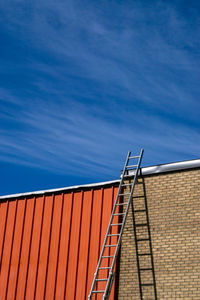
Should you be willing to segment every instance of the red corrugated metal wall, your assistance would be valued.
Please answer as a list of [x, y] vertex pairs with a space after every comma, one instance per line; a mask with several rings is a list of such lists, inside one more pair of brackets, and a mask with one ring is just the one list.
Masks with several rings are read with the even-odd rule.
[[[100, 252], [104, 237], [110, 217], [113, 204], [117, 191], [117, 187], [104, 187], [96, 189], [66, 192], [59, 194], [46, 195], [26, 198], [10, 199], [0, 203], [0, 300], [8, 300], [15, 299], [20, 300], [24, 299], [33, 300], [49, 299], [86, 300], [88, 295]], [[110, 299], [114, 300], [114, 291], [115, 285], [113, 285]], [[99, 294], [94, 300], [101, 299]], [[102, 273], [102, 278], [106, 275]], [[114, 230], [118, 230], [115, 226]], [[114, 239], [110, 242], [114, 243]]]

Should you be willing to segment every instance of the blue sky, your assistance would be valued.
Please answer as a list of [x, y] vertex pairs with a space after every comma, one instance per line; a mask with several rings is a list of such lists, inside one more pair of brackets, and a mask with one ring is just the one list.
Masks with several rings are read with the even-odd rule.
[[109, 180], [118, 178], [128, 150], [133, 150], [136, 154], [142, 146], [145, 150], [143, 165], [151, 165], [199, 158], [200, 142], [199, 124], [200, 108], [200, 6], [197, 1], [74, 1], [28, 0], [8, 1], [0, 0], [0, 164], [1, 170], [0, 195]]

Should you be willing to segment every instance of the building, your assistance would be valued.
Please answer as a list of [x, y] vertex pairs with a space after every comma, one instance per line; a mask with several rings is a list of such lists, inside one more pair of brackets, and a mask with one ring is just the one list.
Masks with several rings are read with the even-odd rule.
[[[82, 300], [87, 299], [101, 247], [110, 217], [119, 182], [117, 180], [108, 182], [20, 194], [4, 196], [0, 196], [0, 291], [1, 299], [29, 299], [53, 299]], [[147, 203], [156, 283], [157, 299], [200, 299], [200, 274], [199, 270], [200, 262], [200, 159], [142, 168], [135, 190], [133, 200], [135, 209], [142, 208], [145, 202]], [[149, 282], [150, 278], [148, 271], [141, 275], [139, 284], [132, 211], [130, 207], [122, 240], [121, 249], [116, 270], [116, 275], [111, 294], [110, 299], [141, 299], [140, 292], [141, 283]], [[143, 290], [143, 299], [150, 299], [154, 294], [152, 287], [147, 285]], [[140, 244], [138, 251], [144, 252], [149, 246], [145, 241]], [[139, 222], [147, 222], [145, 215], [141, 214], [137, 217]], [[148, 269], [148, 259], [144, 255], [143, 265]], [[140, 229], [140, 234], [144, 237], [146, 233]], [[93, 299], [101, 299], [101, 295], [97, 296]]]

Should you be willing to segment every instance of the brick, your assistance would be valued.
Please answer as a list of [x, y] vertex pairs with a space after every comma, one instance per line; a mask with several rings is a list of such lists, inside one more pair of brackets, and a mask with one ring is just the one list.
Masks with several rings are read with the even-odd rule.
[[[147, 200], [154, 264], [158, 299], [182, 299], [186, 300], [195, 299], [200, 299], [199, 293], [200, 279], [199, 271], [200, 251], [199, 219], [200, 215], [200, 207], [199, 203], [200, 193], [200, 169], [182, 171], [145, 176], [137, 181], [141, 184], [136, 184], [133, 201], [135, 209], [145, 209], [145, 196]], [[118, 300], [140, 299], [137, 265], [134, 233], [133, 228], [133, 217], [131, 208], [130, 207], [122, 239], [120, 258]], [[143, 299], [153, 299], [154, 292], [151, 286], [143, 288]], [[143, 238], [148, 237], [148, 229], [143, 227], [138, 227], [136, 232], [139, 238]], [[140, 257], [140, 266], [148, 269], [151, 265], [150, 257]], [[147, 283], [152, 280], [152, 273], [146, 270], [142, 277], [142, 281]], [[148, 242], [142, 242], [138, 248], [140, 253], [147, 251], [149, 247]], [[146, 214], [142, 213], [135, 217], [136, 222], [141, 223], [146, 221]], [[146, 193], [144, 193], [144, 185]]]

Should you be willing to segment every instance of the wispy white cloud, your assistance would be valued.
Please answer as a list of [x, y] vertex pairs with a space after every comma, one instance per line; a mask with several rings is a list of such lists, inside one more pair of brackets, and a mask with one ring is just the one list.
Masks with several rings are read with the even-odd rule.
[[[118, 168], [118, 160], [122, 160], [128, 148], [139, 149], [140, 145], [146, 148], [147, 163], [160, 163], [165, 161], [194, 158], [198, 156], [199, 148], [196, 141], [199, 140], [199, 92], [198, 79], [200, 74], [198, 64], [199, 60], [197, 36], [199, 35], [195, 15], [192, 27], [189, 19], [170, 3], [156, 2], [154, 9], [150, 6], [145, 7], [142, 3], [129, 1], [125, 4], [110, 3], [106, 1], [95, 3], [91, 2], [61, 1], [56, 2], [43, 0], [33, 2], [17, 1], [11, 6], [2, 1], [0, 18], [4, 21], [3, 26], [15, 40], [18, 33], [17, 43], [30, 50], [31, 54], [26, 56], [24, 70], [29, 74], [23, 78], [28, 82], [20, 89], [27, 92], [21, 94], [4, 86], [0, 91], [1, 118], [2, 124], [0, 148], [0, 159], [43, 168], [60, 173], [74, 173], [89, 174], [96, 170], [100, 177], [114, 175]], [[6, 106], [10, 102], [14, 106]]]
[[[23, 130], [19, 130], [9, 134], [5, 131], [0, 132], [1, 136], [1, 143], [0, 147], [2, 159], [9, 158], [17, 163], [39, 167], [58, 173], [67, 174], [71, 172], [86, 175], [92, 174], [94, 169], [99, 171], [97, 177], [117, 175], [119, 168], [117, 161], [119, 157], [123, 160], [122, 155], [126, 153], [127, 147], [138, 149], [142, 144], [147, 150], [149, 163], [160, 163], [157, 157], [160, 152], [159, 158], [163, 161], [167, 156], [170, 161], [174, 156], [177, 160], [180, 155], [187, 157], [197, 155], [199, 151], [199, 147], [196, 142], [200, 137], [199, 133], [184, 126], [178, 126], [174, 128], [172, 124], [164, 122], [160, 118], [149, 115], [140, 115], [141, 119], [133, 121], [132, 118], [121, 124], [117, 124], [97, 118], [91, 115], [90, 111], [81, 107], [68, 111], [55, 105], [49, 109], [46, 107], [39, 110], [41, 111], [29, 111], [23, 118]], [[151, 162], [149, 157], [153, 157]], [[144, 123], [149, 125], [142, 126]], [[128, 113], [128, 117], [132, 115]]]

